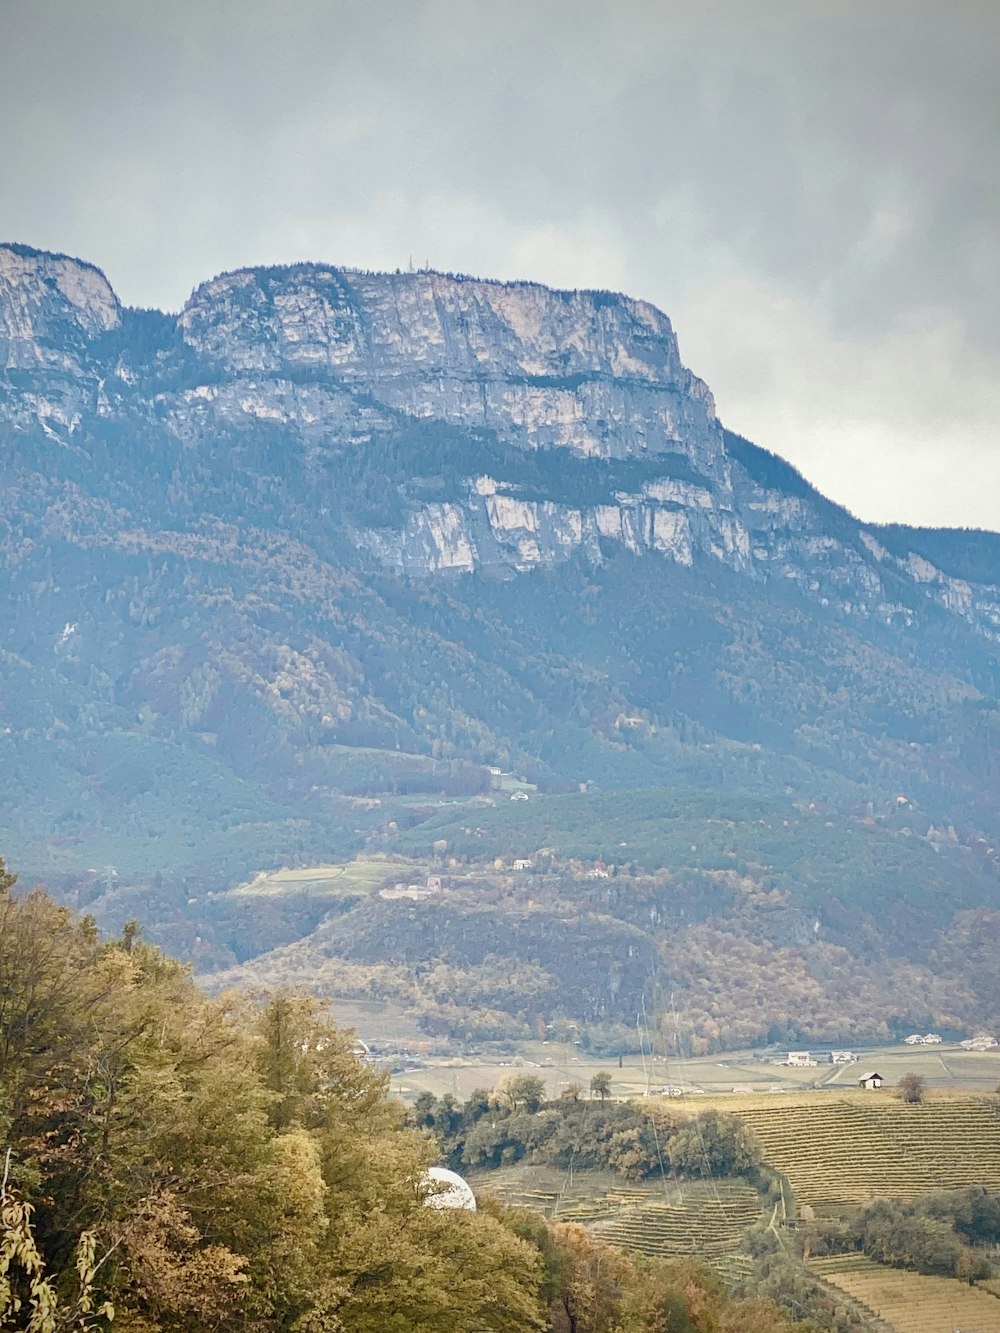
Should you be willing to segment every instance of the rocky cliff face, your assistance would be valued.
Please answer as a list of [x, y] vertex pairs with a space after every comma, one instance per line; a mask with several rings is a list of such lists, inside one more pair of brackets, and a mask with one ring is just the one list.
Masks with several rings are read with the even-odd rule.
[[240, 271], [199, 287], [179, 317], [185, 341], [209, 364], [243, 376], [328, 375], [340, 386], [362, 388], [389, 409], [419, 418], [480, 427], [530, 448], [563, 447], [583, 456], [624, 457], [644, 450], [681, 452], [711, 469], [718, 465], [719, 433], [708, 388], [681, 365], [669, 319], [648, 304], [602, 293], [556, 292], [535, 285], [490, 283], [435, 274], [358, 274], [307, 266], [288, 270]]
[[[228, 273], [200, 287], [178, 315], [122, 308], [100, 272], [68, 257], [0, 245], [0, 851], [24, 876], [58, 884], [112, 927], [138, 915], [156, 940], [203, 963], [229, 963], [319, 928], [307, 960], [283, 951], [274, 964], [327, 990], [331, 978], [384, 962], [409, 996], [426, 983], [438, 1021], [458, 1021], [433, 987], [467, 984], [496, 1021], [491, 985], [545, 982], [538, 1010], [630, 1024], [640, 1000], [655, 1012], [653, 984], [697, 998], [704, 1032], [720, 1040], [718, 975], [730, 978], [722, 1006], [748, 1016], [741, 1041], [887, 1032], [887, 1016], [910, 1015], [914, 1029], [985, 1022], [997, 1009], [988, 947], [1000, 918], [1000, 535], [867, 528], [813, 490], [790, 466], [722, 428], [707, 388], [683, 366], [668, 318], [645, 303], [606, 293], [564, 292], [431, 274], [359, 274], [316, 264]], [[389, 854], [385, 875], [411, 875], [412, 856], [434, 858], [440, 898], [366, 896], [380, 870], [273, 896], [219, 892], [266, 867], [347, 859], [357, 852]]]
[[41, 253], [26, 247], [0, 246], [0, 366], [7, 371], [6, 418], [10, 424], [24, 426], [34, 420], [44, 428], [70, 432], [79, 427], [86, 413], [96, 408], [98, 381], [91, 367], [91, 351], [96, 341], [122, 324], [120, 306], [104, 275], [94, 267], [66, 256]]
[[[683, 366], [669, 318], [645, 302], [601, 292], [559, 292], [528, 283], [494, 283], [433, 273], [365, 274], [316, 265], [236, 271], [201, 285], [177, 317], [162, 316], [146, 347], [131, 346], [118, 301], [101, 272], [72, 258], [0, 246], [0, 411], [11, 428], [37, 427], [65, 447], [99, 424], [124, 421], [122, 436], [151, 424], [182, 446], [181, 460], [192, 463], [214, 437], [269, 427], [282, 430], [289, 463], [319, 488], [336, 456], [392, 436], [409, 422], [449, 428], [544, 458], [552, 474], [546, 487], [512, 469], [494, 476], [475, 448], [449, 457], [448, 498], [427, 500], [406, 474], [395, 479], [404, 500], [387, 521], [376, 513], [344, 518], [360, 561], [413, 577], [481, 571], [508, 575], [580, 556], [596, 564], [613, 548], [665, 557], [686, 566], [705, 556], [752, 577], [780, 576], [846, 613], [905, 623], [913, 617], [899, 581], [993, 636], [1000, 630], [1000, 596], [994, 587], [955, 579], [912, 552], [900, 556], [799, 485], [791, 495], [733, 457], [706, 385]], [[578, 474], [580, 464], [625, 464], [629, 469], [594, 468], [582, 503], [558, 477], [563, 456]]]

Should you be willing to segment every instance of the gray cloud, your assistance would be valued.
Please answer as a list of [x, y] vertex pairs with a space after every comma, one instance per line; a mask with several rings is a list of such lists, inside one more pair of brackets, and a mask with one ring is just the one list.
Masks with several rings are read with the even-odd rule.
[[0, 9], [0, 235], [79, 254], [103, 266], [125, 301], [177, 308], [197, 281], [238, 264], [309, 258], [374, 267], [421, 265], [579, 286], [624, 287], [663, 306], [675, 321], [688, 362], [711, 383], [726, 422], [791, 459], [828, 492], [867, 518], [1000, 527], [1000, 301], [1000, 129], [995, 81], [1000, 29], [990, 0], [665, 0], [303, 0], [214, 0], [5, 0]]

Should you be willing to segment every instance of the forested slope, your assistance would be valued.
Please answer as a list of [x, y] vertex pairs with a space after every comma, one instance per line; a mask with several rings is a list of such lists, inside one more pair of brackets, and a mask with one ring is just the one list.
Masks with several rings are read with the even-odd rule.
[[254, 1002], [235, 996], [206, 1000], [182, 967], [142, 942], [134, 923], [115, 940], [102, 940], [89, 919], [72, 916], [37, 890], [17, 898], [0, 864], [0, 1326], [37, 1333], [122, 1329], [128, 1333], [299, 1330], [303, 1333], [464, 1333], [553, 1329], [600, 1333], [613, 1327], [636, 1333], [661, 1327], [665, 1311], [683, 1312], [692, 1329], [743, 1330], [790, 1327], [777, 1309], [728, 1300], [717, 1277], [692, 1265], [644, 1270], [576, 1228], [487, 1205], [475, 1213], [430, 1207], [424, 1171], [440, 1150], [386, 1095], [385, 1080], [353, 1054], [351, 1036], [333, 1027], [315, 1002], [283, 992]]

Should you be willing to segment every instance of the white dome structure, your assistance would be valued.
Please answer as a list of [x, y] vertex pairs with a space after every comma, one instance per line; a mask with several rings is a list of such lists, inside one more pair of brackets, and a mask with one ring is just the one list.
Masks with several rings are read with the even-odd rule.
[[455, 1172], [443, 1167], [430, 1167], [423, 1177], [423, 1183], [433, 1188], [434, 1192], [428, 1193], [424, 1203], [430, 1207], [440, 1209], [462, 1209], [476, 1212], [476, 1200], [472, 1189], [466, 1180]]

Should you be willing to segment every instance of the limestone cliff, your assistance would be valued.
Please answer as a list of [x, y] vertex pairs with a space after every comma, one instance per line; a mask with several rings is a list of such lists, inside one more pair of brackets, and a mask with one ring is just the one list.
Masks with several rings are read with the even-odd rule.
[[5, 417], [12, 425], [38, 421], [43, 428], [71, 432], [79, 426], [85, 413], [96, 408], [99, 380], [90, 355], [96, 341], [121, 325], [120, 305], [104, 275], [93, 266], [68, 257], [41, 252], [25, 246], [0, 246], [0, 370], [6, 371]]
[[240, 375], [325, 374], [344, 387], [361, 387], [387, 407], [412, 416], [489, 429], [531, 448], [564, 447], [582, 455], [618, 458], [644, 450], [682, 452], [711, 472], [719, 465], [719, 433], [710, 392], [681, 363], [669, 319], [647, 303], [599, 292], [557, 292], [529, 283], [500, 284], [431, 273], [363, 274], [305, 265], [287, 270], [242, 270], [200, 286], [179, 317], [185, 340], [207, 363]]
[[541, 495], [529, 476], [494, 475], [472, 449], [449, 464], [448, 496], [426, 500], [405, 474], [395, 479], [403, 499], [386, 522], [373, 512], [343, 522], [361, 561], [414, 577], [479, 570], [504, 575], [579, 556], [598, 564], [609, 549], [651, 553], [689, 566], [704, 556], [754, 577], [780, 576], [846, 613], [906, 620], [912, 615], [893, 589], [899, 579], [991, 635], [1000, 627], [1000, 595], [952, 579], [919, 557], [891, 555], [851, 521], [830, 523], [831, 507], [808, 493], [790, 495], [751, 476], [730, 454], [707, 387], [682, 364], [670, 320], [648, 303], [602, 292], [558, 292], [530, 283], [497, 283], [435, 273], [368, 274], [311, 264], [230, 272], [200, 286], [177, 317], [161, 316], [157, 339], [137, 357], [115, 295], [101, 272], [78, 260], [12, 246], [0, 247], [0, 359], [7, 372], [0, 390], [0, 411], [11, 427], [37, 427], [66, 447], [100, 421], [154, 422], [194, 457], [221, 433], [280, 427], [286, 450], [322, 499], [322, 477], [346, 450], [366, 450], [410, 421], [455, 430], [549, 459], [628, 464], [627, 478], [610, 471], [583, 503], [550, 484]]

